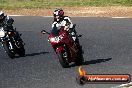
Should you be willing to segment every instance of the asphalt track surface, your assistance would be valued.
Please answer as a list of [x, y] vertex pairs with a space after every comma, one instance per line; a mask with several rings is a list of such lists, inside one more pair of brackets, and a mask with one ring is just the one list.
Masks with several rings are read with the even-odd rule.
[[[15, 21], [14, 25], [21, 34], [22, 32], [22, 38], [26, 45], [25, 44], [26, 53], [26, 57], [18, 57], [14, 59], [10, 59], [6, 54], [0, 45], [0, 88], [110, 88], [114, 86], [121, 85], [119, 84], [87, 84], [83, 86], [81, 86], [76, 83], [76, 79], [78, 66], [73, 66], [69, 68], [62, 68], [58, 61], [57, 56], [50, 45], [47, 40], [47, 35], [41, 35], [40, 32], [43, 29], [50, 30], [51, 28], [52, 21], [53, 19], [49, 17], [24, 17], [20, 16], [22, 17], [12, 17]], [[84, 57], [85, 61], [83, 64], [84, 69], [86, 70], [88, 74], [128, 74], [132, 75], [132, 20], [131, 18], [119, 19], [108, 18], [86, 17], [72, 17], [71, 20], [72, 18], [73, 23], [77, 24], [76, 29], [78, 33], [82, 35], [81, 39], [80, 37], [80, 42], [83, 47], [84, 53]]]

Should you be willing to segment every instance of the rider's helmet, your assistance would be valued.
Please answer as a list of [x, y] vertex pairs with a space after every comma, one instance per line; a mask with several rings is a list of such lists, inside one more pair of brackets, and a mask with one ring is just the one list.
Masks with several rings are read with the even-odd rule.
[[61, 9], [57, 9], [53, 12], [54, 20], [55, 21], [61, 21], [62, 18], [63, 20], [64, 15], [64, 11]]
[[2, 21], [4, 17], [4, 12], [2, 11], [0, 11], [0, 21]]

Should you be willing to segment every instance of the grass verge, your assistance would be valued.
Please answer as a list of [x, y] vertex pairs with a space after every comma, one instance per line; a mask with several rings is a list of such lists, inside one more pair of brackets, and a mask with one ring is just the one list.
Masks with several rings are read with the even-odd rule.
[[78, 6], [76, 7], [81, 6], [98, 6], [102, 7], [107, 6], [132, 6], [132, 0], [0, 0], [0, 9], [10, 9], [25, 8], [45, 8], [60, 7], [66, 6], [71, 7], [73, 7]]

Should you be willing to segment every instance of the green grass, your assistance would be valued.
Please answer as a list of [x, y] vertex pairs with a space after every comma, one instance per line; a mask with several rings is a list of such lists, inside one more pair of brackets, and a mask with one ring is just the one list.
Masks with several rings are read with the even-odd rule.
[[70, 6], [132, 6], [132, 0], [0, 0], [0, 9], [8, 9], [23, 8], [46, 8], [55, 7]]

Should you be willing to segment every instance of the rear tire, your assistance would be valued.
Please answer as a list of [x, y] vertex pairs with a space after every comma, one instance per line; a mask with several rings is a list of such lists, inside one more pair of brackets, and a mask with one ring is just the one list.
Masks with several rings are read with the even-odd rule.
[[84, 61], [83, 55], [82, 48], [79, 43], [78, 48], [79, 48], [78, 51], [76, 61], [75, 60], [76, 65], [82, 65]]
[[12, 59], [16, 58], [15, 57], [15, 54], [10, 52], [9, 51], [8, 56]]
[[21, 57], [25, 57], [25, 50], [23, 45], [22, 45], [18, 52], [19, 56]]
[[20, 36], [19, 35], [17, 39], [16, 37], [17, 44], [16, 42], [17, 48], [17, 53], [20, 57], [24, 57], [25, 55], [25, 51], [23, 42]]
[[[58, 53], [57, 53], [59, 60], [60, 63], [63, 68], [65, 68], [69, 67], [69, 64], [67, 58], [64, 57], [64, 53], [66, 53], [68, 52], [62, 51]], [[67, 55], [68, 55], [69, 54], [67, 54]]]
[[81, 56], [78, 56], [75, 63], [77, 64], [75, 65], [82, 65], [84, 61], [82, 54]]

